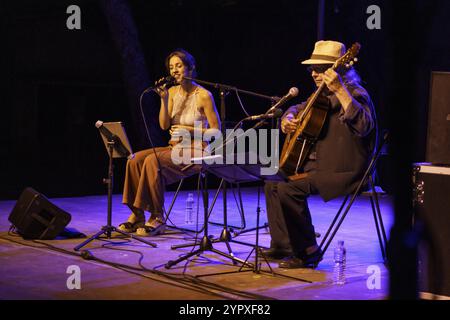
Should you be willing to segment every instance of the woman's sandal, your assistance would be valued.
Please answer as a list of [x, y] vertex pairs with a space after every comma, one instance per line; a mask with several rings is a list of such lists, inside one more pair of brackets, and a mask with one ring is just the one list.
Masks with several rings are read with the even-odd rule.
[[139, 236], [155, 236], [164, 233], [166, 226], [166, 225], [161, 219], [157, 218], [156, 219], [152, 219], [147, 225], [147, 223], [141, 227], [136, 230], [136, 235]]
[[123, 223], [122, 223], [118, 226], [118, 230], [128, 233], [131, 233], [136, 232], [137, 229], [142, 228], [145, 224], [145, 222], [143, 221], [137, 221], [133, 223], [128, 221]]

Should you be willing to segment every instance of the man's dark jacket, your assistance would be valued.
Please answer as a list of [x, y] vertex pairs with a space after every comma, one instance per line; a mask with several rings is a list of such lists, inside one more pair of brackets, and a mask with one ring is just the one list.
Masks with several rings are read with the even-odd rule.
[[[360, 86], [347, 86], [353, 100], [345, 112], [334, 93], [325, 97], [330, 107], [329, 116], [315, 145], [314, 156], [314, 169], [308, 172], [308, 176], [312, 183], [317, 189], [322, 198], [327, 201], [339, 196], [349, 194], [355, 190], [367, 167], [372, 154], [376, 135], [376, 117], [373, 104], [366, 90]], [[296, 115], [306, 107], [306, 102], [289, 108], [284, 115], [285, 116], [289, 113]]]

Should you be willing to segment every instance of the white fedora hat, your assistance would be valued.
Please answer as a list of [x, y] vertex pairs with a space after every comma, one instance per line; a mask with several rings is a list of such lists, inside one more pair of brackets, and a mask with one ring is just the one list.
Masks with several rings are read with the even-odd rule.
[[315, 43], [314, 50], [310, 58], [310, 59], [303, 61], [302, 64], [333, 64], [336, 60], [344, 55], [346, 51], [345, 45], [339, 42], [335, 41], [327, 41], [321, 40]]

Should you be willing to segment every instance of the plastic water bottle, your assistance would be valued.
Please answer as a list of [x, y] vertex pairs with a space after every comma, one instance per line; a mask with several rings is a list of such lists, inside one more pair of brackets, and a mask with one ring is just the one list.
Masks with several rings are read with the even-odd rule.
[[346, 259], [346, 250], [344, 246], [344, 241], [340, 240], [337, 246], [334, 251], [334, 263], [335, 261], [334, 270], [334, 283], [339, 285], [343, 285], [346, 281], [345, 277]]
[[194, 200], [193, 193], [188, 193], [188, 196], [186, 200], [185, 222], [185, 224], [193, 224], [193, 214]]

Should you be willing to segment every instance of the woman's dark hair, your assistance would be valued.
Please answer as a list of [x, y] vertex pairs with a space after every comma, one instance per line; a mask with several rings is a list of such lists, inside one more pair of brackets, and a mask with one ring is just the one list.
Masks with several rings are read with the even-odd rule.
[[170, 59], [174, 56], [177, 56], [190, 71], [192, 71], [192, 77], [196, 77], [197, 73], [196, 72], [196, 64], [195, 59], [190, 53], [183, 49], [179, 48], [172, 52], [168, 55], [165, 62], [166, 66], [168, 72], [170, 72], [169, 63]]

